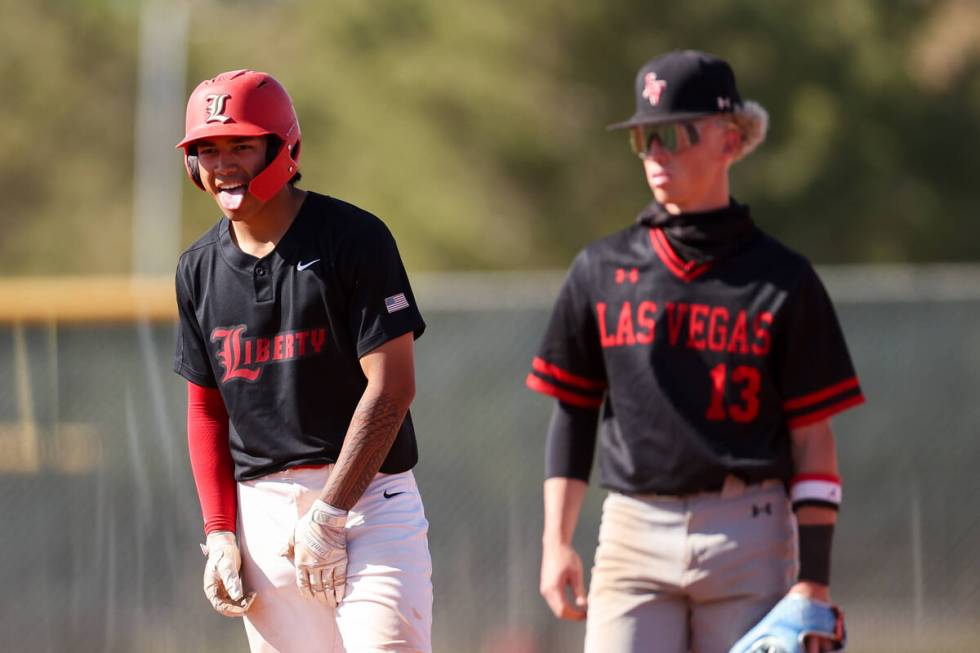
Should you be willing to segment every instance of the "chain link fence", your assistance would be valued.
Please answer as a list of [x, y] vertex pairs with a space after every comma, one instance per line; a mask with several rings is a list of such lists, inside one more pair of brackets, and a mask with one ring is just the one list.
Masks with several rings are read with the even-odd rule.
[[[0, 319], [0, 567], [0, 652], [102, 651], [168, 653], [240, 651], [247, 649], [241, 623], [213, 614], [201, 591], [201, 518], [185, 450], [183, 381], [171, 371], [175, 324], [157, 315], [150, 320]], [[980, 487], [976, 466], [980, 456], [980, 269], [973, 267], [837, 268], [820, 270], [836, 303], [869, 403], [835, 419], [846, 493], [834, 553], [834, 596], [847, 610], [852, 651], [964, 651], [980, 649], [980, 518], [972, 499]], [[552, 402], [525, 389], [522, 383], [543, 331], [561, 274], [416, 275], [415, 286], [429, 328], [417, 344], [417, 397], [412, 407], [422, 455], [416, 473], [426, 506], [434, 566], [436, 650], [445, 652], [532, 653], [581, 650], [582, 625], [554, 621], [537, 592], [540, 546], [543, 440]], [[576, 545], [587, 566], [594, 550], [602, 491], [592, 488], [576, 534]]]

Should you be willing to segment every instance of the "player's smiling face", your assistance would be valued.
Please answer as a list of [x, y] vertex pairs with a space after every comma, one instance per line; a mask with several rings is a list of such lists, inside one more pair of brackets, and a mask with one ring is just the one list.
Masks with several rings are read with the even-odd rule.
[[233, 220], [240, 220], [261, 209], [263, 203], [247, 192], [248, 182], [266, 167], [267, 140], [263, 137], [242, 137], [222, 136], [197, 142], [197, 154], [201, 181], [207, 192], [213, 196], [226, 217]]
[[737, 150], [739, 136], [733, 125], [725, 120], [712, 117], [697, 121], [693, 125], [697, 131], [697, 142], [671, 153], [656, 142], [652, 143], [642, 160], [647, 182], [656, 200], [670, 211], [692, 212], [715, 208], [728, 203], [727, 173]]

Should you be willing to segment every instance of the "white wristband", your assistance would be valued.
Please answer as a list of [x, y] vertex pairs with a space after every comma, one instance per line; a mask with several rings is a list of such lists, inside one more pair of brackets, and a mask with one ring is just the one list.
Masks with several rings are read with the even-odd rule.
[[319, 524], [340, 527], [344, 527], [348, 515], [348, 511], [333, 506], [317, 498], [310, 510], [310, 517], [312, 521]]
[[324, 512], [331, 516], [344, 516], [348, 515], [349, 510], [344, 510], [333, 506], [319, 499], [318, 498], [310, 509]]
[[842, 499], [842, 488], [839, 476], [829, 474], [800, 474], [792, 478], [790, 485], [790, 499], [794, 510], [803, 505], [818, 505], [838, 509]]

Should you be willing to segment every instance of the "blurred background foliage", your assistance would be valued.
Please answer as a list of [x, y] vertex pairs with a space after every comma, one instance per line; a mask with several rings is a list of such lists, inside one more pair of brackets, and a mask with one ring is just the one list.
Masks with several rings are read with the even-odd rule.
[[[772, 114], [769, 142], [734, 170], [734, 193], [752, 206], [757, 222], [820, 263], [980, 260], [980, 224], [975, 219], [975, 177], [980, 167], [980, 4], [974, 0], [825, 0], [812, 4], [771, 0], [703, 0], [687, 3], [622, 0], [588, 1], [290, 0], [202, 0], [192, 3], [186, 88], [223, 70], [248, 67], [270, 72], [286, 85], [294, 99], [303, 129], [303, 186], [346, 199], [380, 215], [393, 228], [410, 270], [564, 267], [583, 243], [627, 225], [650, 196], [622, 133], [607, 133], [604, 126], [632, 113], [632, 78], [646, 59], [672, 48], [707, 49], [732, 61], [743, 96], [760, 101]], [[4, 36], [0, 48], [4, 101], [0, 105], [1, 274], [98, 274], [130, 272], [133, 138], [139, 26], [139, 3], [125, 0], [0, 0]], [[181, 243], [186, 246], [218, 216], [208, 197], [185, 184]]]

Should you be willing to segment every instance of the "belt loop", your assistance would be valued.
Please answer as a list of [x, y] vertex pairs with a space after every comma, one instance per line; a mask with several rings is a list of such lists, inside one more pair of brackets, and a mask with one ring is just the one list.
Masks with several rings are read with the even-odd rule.
[[724, 499], [733, 498], [741, 496], [746, 488], [746, 484], [737, 476], [733, 474], [728, 474], [725, 478], [723, 486], [720, 493], [720, 497]]

